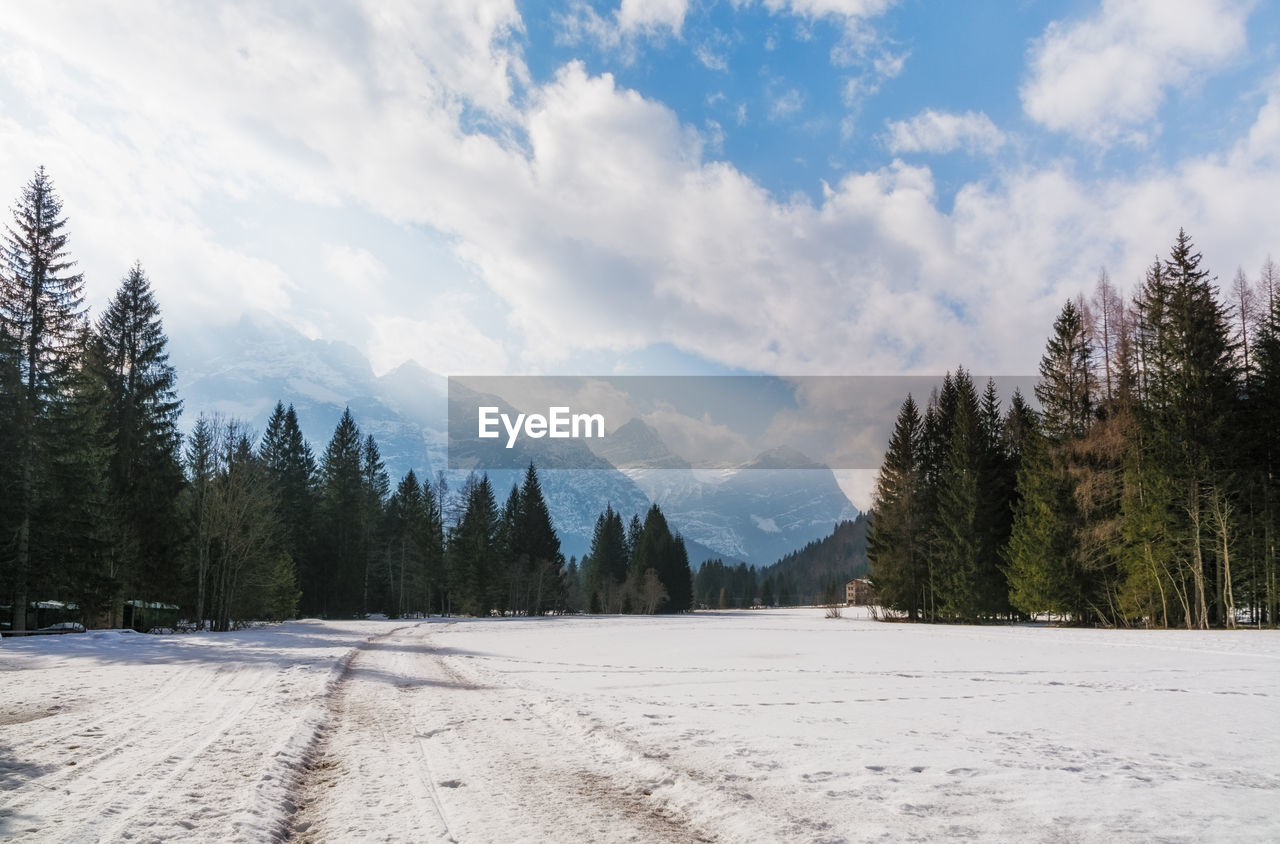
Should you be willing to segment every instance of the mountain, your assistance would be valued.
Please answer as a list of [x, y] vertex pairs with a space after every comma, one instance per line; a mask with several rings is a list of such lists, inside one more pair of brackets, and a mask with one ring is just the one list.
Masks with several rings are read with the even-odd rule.
[[184, 402], [183, 429], [189, 431], [200, 412], [242, 419], [260, 435], [277, 401], [295, 405], [301, 429], [319, 458], [345, 408], [349, 407], [363, 433], [374, 435], [393, 482], [413, 467], [423, 477], [445, 466], [443, 423], [446, 379], [410, 363], [378, 379], [366, 358], [349, 343], [310, 339], [285, 323], [262, 313], [250, 313], [217, 338], [216, 347], [185, 347], [180, 340], [172, 340], [172, 360], [178, 372], [180, 394]]
[[[758, 583], [768, 576], [777, 584], [785, 581], [792, 604], [814, 604], [824, 602], [828, 589], [837, 587], [837, 600], [844, 601], [844, 584], [853, 578], [868, 575], [867, 534], [870, 523], [868, 515], [861, 514], [855, 519], [839, 523], [829, 535], [783, 557], [773, 564], [758, 572]], [[780, 588], [775, 584], [774, 593], [779, 594]]]
[[[634, 418], [602, 440], [520, 439], [515, 448], [468, 452], [481, 445], [454, 434], [454, 459], [461, 469], [445, 472], [450, 489], [460, 489], [469, 463], [491, 467], [488, 472], [501, 502], [531, 460], [538, 467], [547, 501], [566, 556], [581, 556], [587, 551], [597, 515], [610, 503], [628, 519], [658, 502], [674, 529], [683, 533], [693, 565], [712, 557], [761, 565], [826, 534], [833, 523], [857, 515], [827, 469], [796, 452], [775, 449], [736, 469], [707, 473], [691, 469], [689, 462], [670, 450], [652, 426]], [[319, 459], [345, 407], [349, 407], [362, 431], [375, 437], [393, 484], [411, 468], [424, 479], [447, 467], [449, 404], [452, 400], [455, 419], [474, 419], [474, 412], [459, 411], [459, 402], [492, 404], [511, 414], [514, 410], [499, 397], [470, 395], [455, 382], [452, 397], [445, 378], [411, 361], [379, 377], [364, 356], [350, 344], [308, 338], [289, 325], [262, 313], [251, 313], [217, 338], [216, 345], [198, 347], [173, 340], [171, 346], [184, 405], [183, 427], [188, 431], [201, 411], [237, 417], [261, 433], [277, 400], [295, 406], [303, 432]]]
[[670, 450], [655, 429], [639, 418], [633, 418], [604, 438], [591, 441], [591, 450], [597, 455], [606, 460], [623, 472], [635, 472], [647, 470], [687, 470], [691, 468], [691, 464]]
[[858, 516], [829, 469], [791, 448], [779, 447], [762, 453], [752, 460], [733, 469], [702, 472], [667, 447], [656, 430], [639, 418], [633, 418], [603, 440], [592, 441], [592, 452], [608, 459], [677, 522], [686, 536], [724, 555], [760, 566], [825, 535], [833, 524]]

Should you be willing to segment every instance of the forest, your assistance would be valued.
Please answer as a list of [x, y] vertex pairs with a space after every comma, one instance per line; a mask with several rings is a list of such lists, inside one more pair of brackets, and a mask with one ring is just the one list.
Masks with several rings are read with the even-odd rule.
[[0, 295], [0, 566], [0, 608], [15, 633], [43, 622], [35, 604], [58, 606], [57, 618], [100, 627], [120, 627], [129, 605], [169, 607], [191, 627], [227, 630], [245, 621], [306, 615], [336, 618], [374, 614], [539, 614], [587, 609], [645, 613], [686, 611], [692, 604], [692, 579], [683, 541], [656, 506], [623, 529], [620, 515], [606, 508], [588, 561], [565, 560], [533, 465], [500, 505], [487, 475], [473, 475], [452, 491], [444, 475], [420, 479], [410, 470], [393, 488], [373, 436], [363, 434], [348, 409], [318, 457], [302, 435], [294, 408], [277, 404], [260, 438], [240, 420], [200, 414], [186, 438], [179, 430], [181, 407], [158, 302], [140, 262], [128, 270], [104, 312], [93, 321], [84, 304], [84, 277], [76, 271], [64, 212], [51, 180], [42, 167], [22, 189], [6, 232]]
[[981, 392], [963, 367], [948, 375], [923, 408], [908, 394], [900, 410], [877, 481], [868, 552], [877, 597], [887, 609], [907, 620], [975, 622], [1034, 617], [1105, 627], [1275, 627], [1278, 606], [1276, 535], [1280, 525], [1280, 479], [1276, 478], [1280, 400], [1280, 273], [1269, 258], [1254, 282], [1240, 269], [1225, 295], [1187, 233], [1179, 230], [1166, 258], [1156, 258], [1133, 294], [1125, 297], [1102, 269], [1091, 297], [1078, 296], [1061, 306], [1039, 364], [1035, 409], [1016, 391], [1003, 411], [992, 381]]

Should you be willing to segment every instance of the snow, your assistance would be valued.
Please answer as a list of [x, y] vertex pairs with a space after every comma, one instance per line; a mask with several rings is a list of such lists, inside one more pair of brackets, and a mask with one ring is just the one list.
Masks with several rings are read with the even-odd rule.
[[0, 655], [0, 838], [18, 840], [361, 840], [826, 841], [973, 837], [985, 840], [1280, 840], [1280, 634], [1274, 631], [1104, 631], [1036, 627], [937, 627], [875, 623], [848, 609], [840, 620], [806, 609], [702, 613], [687, 616], [291, 623], [235, 633], [175, 636], [77, 635], [2, 640]]
[[755, 523], [758, 529], [770, 533], [779, 533], [780, 529], [773, 518], [764, 518], [751, 513], [751, 518]]

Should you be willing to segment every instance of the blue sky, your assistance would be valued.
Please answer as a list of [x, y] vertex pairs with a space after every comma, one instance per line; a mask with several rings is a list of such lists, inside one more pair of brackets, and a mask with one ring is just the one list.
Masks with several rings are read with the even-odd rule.
[[152, 275], [176, 345], [213, 341], [246, 310], [267, 311], [311, 336], [352, 342], [383, 372], [410, 358], [444, 374], [538, 372], [860, 374], [934, 373], [961, 363], [978, 372], [1032, 372], [1052, 318], [1066, 297], [1090, 290], [1102, 265], [1127, 289], [1184, 225], [1224, 283], [1241, 267], [1252, 277], [1280, 243], [1280, 4], [1225, 1], [927, 3], [911, 0], [612, 0], [608, 2], [387, 2], [278, 4], [25, 3], [0, 20], [0, 181], [14, 197], [37, 164], [46, 164], [63, 196], [93, 304], [102, 302], [136, 257]]

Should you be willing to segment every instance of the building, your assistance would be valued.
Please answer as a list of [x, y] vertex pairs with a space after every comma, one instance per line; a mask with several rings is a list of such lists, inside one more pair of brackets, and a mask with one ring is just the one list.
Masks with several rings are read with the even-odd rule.
[[859, 578], [849, 581], [846, 585], [846, 605], [851, 606], [859, 606], [874, 604], [874, 594], [871, 581], [866, 578]]

